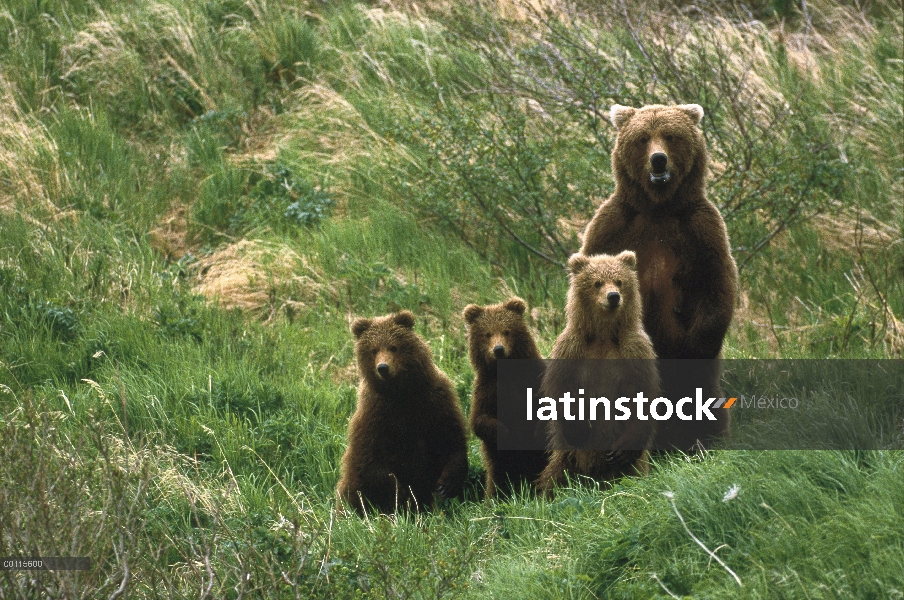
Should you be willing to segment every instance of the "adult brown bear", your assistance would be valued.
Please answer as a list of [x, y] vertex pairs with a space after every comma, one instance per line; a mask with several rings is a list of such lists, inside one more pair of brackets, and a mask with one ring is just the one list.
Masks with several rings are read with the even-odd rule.
[[[618, 133], [611, 161], [616, 185], [613, 194], [600, 207], [585, 231], [582, 254], [615, 254], [627, 249], [635, 252], [643, 306], [643, 325], [660, 360], [663, 394], [674, 401], [693, 394], [696, 387], [702, 387], [704, 398], [720, 396], [718, 358], [733, 314], [737, 291], [737, 268], [732, 257], [726, 227], [718, 210], [706, 197], [705, 184], [708, 156], [705, 141], [698, 126], [704, 110], [697, 104], [673, 106], [652, 105], [637, 109], [613, 104], [609, 116]], [[676, 418], [660, 423], [653, 448], [689, 450], [727, 432], [728, 410], [714, 410], [717, 421], [681, 421]], [[669, 359], [705, 359], [687, 364]]]

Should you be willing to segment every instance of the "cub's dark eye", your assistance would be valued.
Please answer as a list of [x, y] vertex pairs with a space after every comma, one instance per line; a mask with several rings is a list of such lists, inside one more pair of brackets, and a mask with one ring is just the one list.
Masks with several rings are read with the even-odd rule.
[[601, 281], [596, 281], [595, 284], [594, 284], [597, 289], [601, 288], [603, 284]]
[[397, 346], [393, 345], [394, 346], [390, 346], [389, 350], [394, 353], [398, 350]]
[[620, 279], [615, 281], [615, 285], [619, 287], [622, 285], [622, 279], [621, 281]]
[[673, 142], [675, 138], [674, 137], [673, 135], [666, 135], [665, 138], [667, 142]]
[[489, 332], [485, 334], [485, 337], [488, 339], [492, 337], [492, 334]]
[[378, 349], [373, 349], [372, 351], [372, 355], [376, 355], [378, 353]]
[[504, 336], [508, 336], [510, 335], [510, 331], [509, 330], [505, 330], [503, 333]]
[[645, 144], [649, 142], [649, 137], [647, 136], [642, 136], [638, 138], [639, 143], [644, 144]]

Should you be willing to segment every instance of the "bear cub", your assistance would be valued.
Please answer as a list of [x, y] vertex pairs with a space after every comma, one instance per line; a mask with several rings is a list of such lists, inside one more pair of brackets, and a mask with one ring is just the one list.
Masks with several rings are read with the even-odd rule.
[[[521, 298], [512, 298], [505, 303], [486, 306], [468, 305], [462, 313], [468, 327], [469, 355], [471, 364], [476, 376], [473, 386], [473, 394], [469, 420], [474, 433], [481, 441], [481, 450], [486, 470], [486, 497], [493, 497], [497, 492], [508, 493], [518, 490], [524, 483], [533, 484], [546, 465], [545, 450], [497, 450], [497, 435], [499, 428], [506, 427], [497, 421], [497, 359], [524, 359], [537, 361], [539, 373], [542, 377], [542, 358], [524, 319], [526, 304]], [[526, 431], [508, 432], [514, 435], [533, 437], [542, 442], [544, 434], [542, 427], [526, 424]]]
[[342, 459], [342, 476], [337, 487], [337, 495], [362, 514], [371, 506], [382, 513], [391, 513], [400, 508], [420, 509], [433, 506], [435, 492], [444, 497], [454, 497], [461, 493], [468, 471], [465, 421], [451, 381], [434, 363], [428, 346], [414, 330], [414, 315], [407, 310], [383, 317], [355, 320], [351, 327], [360, 377], [357, 406], [348, 426], [348, 447]]
[[[659, 396], [659, 380], [652, 343], [643, 328], [641, 302], [634, 252], [626, 251], [615, 256], [574, 254], [569, 260], [570, 282], [566, 306], [566, 326], [554, 344], [551, 359], [569, 359], [550, 361], [544, 376], [542, 394], [556, 400], [568, 392], [575, 398], [585, 393], [607, 398], [614, 404], [618, 397], [634, 397], [641, 389], [649, 400]], [[549, 422], [550, 459], [537, 484], [550, 496], [554, 487], [565, 482], [565, 473], [583, 475], [602, 482], [626, 475], [646, 474], [648, 467], [647, 457], [656, 431], [656, 420], [638, 420], [632, 405], [632, 418], [628, 420], [606, 420], [599, 413], [595, 421], [559, 418]]]

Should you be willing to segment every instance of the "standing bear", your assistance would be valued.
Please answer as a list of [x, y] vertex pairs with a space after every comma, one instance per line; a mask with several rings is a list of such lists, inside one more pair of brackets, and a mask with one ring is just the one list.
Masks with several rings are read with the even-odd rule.
[[414, 317], [408, 310], [382, 317], [355, 320], [351, 327], [360, 377], [357, 406], [348, 427], [348, 447], [342, 459], [342, 476], [337, 487], [337, 495], [363, 514], [371, 505], [382, 513], [391, 513], [400, 508], [420, 509], [433, 506], [434, 491], [445, 497], [454, 497], [461, 493], [467, 472], [466, 424], [451, 382], [433, 362], [431, 352], [422, 338], [413, 331]]
[[642, 325], [642, 312], [635, 253], [625, 250], [616, 256], [575, 254], [569, 259], [570, 283], [566, 307], [566, 327], [556, 340], [546, 371], [543, 380], [542, 395], [557, 401], [568, 393], [573, 399], [586, 394], [605, 398], [611, 403], [608, 409], [601, 407], [594, 421], [588, 408], [571, 409], [550, 422], [550, 459], [537, 484], [550, 495], [554, 486], [565, 482], [566, 472], [604, 481], [627, 475], [646, 474], [648, 453], [655, 435], [657, 422], [646, 413], [646, 419], [639, 418], [632, 402], [632, 418], [619, 421], [614, 405], [620, 397], [635, 398], [641, 391], [649, 401], [659, 397], [660, 387], [653, 346]]
[[[471, 364], [476, 375], [473, 387], [473, 396], [470, 414], [470, 424], [475, 434], [481, 441], [481, 448], [486, 470], [486, 497], [493, 497], [497, 490], [506, 493], [518, 490], [521, 485], [533, 483], [546, 465], [545, 450], [497, 450], [497, 435], [499, 428], [506, 427], [497, 421], [497, 359], [517, 359], [537, 361], [536, 373], [542, 378], [542, 358], [523, 316], [526, 309], [526, 303], [520, 298], [513, 298], [504, 303], [488, 306], [468, 305], [462, 313], [468, 326], [469, 352]], [[545, 435], [543, 428], [526, 422], [526, 431], [508, 431], [510, 435], [537, 439], [541, 445]]]
[[[673, 401], [693, 394], [696, 387], [703, 388], [703, 397], [720, 397], [718, 357], [732, 317], [737, 294], [737, 269], [731, 254], [726, 227], [718, 209], [706, 198], [705, 185], [708, 157], [705, 141], [698, 126], [704, 110], [696, 104], [673, 106], [653, 105], [638, 109], [613, 104], [609, 116], [618, 133], [612, 156], [612, 168], [616, 184], [613, 194], [602, 204], [587, 227], [581, 252], [588, 255], [633, 250], [636, 254], [645, 329], [660, 360], [663, 394]], [[715, 410], [717, 421], [680, 421], [675, 417], [660, 424], [654, 447], [659, 450], [690, 450], [726, 433], [729, 419], [728, 410]], [[667, 359], [705, 359], [692, 362]]]

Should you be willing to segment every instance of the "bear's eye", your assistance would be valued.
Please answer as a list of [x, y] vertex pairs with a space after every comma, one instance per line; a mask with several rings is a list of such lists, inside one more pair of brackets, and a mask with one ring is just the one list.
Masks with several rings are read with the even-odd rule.
[[485, 334], [485, 337], [488, 339], [492, 337], [492, 333], [489, 332]]
[[618, 279], [620, 280], [616, 280], [615, 283], [616, 286], [621, 287], [622, 283], [622, 280]]
[[595, 284], [594, 284], [597, 289], [601, 288], [603, 286], [603, 282], [601, 281], [596, 281]]
[[639, 137], [638, 140], [641, 144], [645, 144], [649, 142], [649, 137], [645, 135]]
[[394, 353], [398, 350], [397, 346], [393, 345], [394, 346], [390, 346], [389, 350]]
[[373, 349], [372, 351], [372, 355], [377, 355], [378, 351], [378, 349]]
[[674, 139], [675, 139], [673, 135], [666, 135], [665, 137], [666, 141], [670, 143], [674, 141]]
[[509, 330], [505, 330], [503, 333], [504, 336], [508, 336], [510, 335], [510, 331]]

